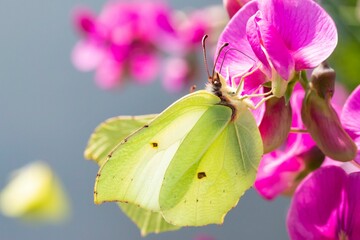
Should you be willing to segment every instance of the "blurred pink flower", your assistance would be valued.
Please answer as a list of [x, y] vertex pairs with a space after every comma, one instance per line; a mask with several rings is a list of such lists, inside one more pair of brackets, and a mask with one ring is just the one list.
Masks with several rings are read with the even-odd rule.
[[341, 121], [345, 129], [353, 140], [357, 146], [357, 154], [354, 160], [355, 160], [356, 163], [360, 164], [360, 86], [358, 86], [351, 94], [344, 105], [341, 116]]
[[[171, 91], [177, 91], [187, 84], [193, 72], [194, 64], [187, 61], [195, 55], [196, 51], [201, 49], [201, 40], [204, 34], [212, 32], [213, 26], [210, 22], [206, 11], [195, 11], [188, 14], [178, 14], [162, 2], [126, 1], [111, 1], [105, 5], [100, 14], [96, 16], [90, 11], [84, 8], [77, 9], [74, 14], [74, 23], [77, 30], [82, 35], [82, 39], [76, 45], [72, 54], [72, 61], [79, 70], [86, 71], [95, 70], [96, 84], [105, 89], [111, 89], [120, 85], [127, 78], [132, 79], [141, 84], [146, 84], [158, 77], [163, 70], [164, 86]], [[175, 62], [179, 63], [179, 67], [173, 66]], [[172, 71], [177, 73], [169, 73]]]
[[334, 166], [327, 166], [319, 169], [310, 174], [298, 187], [292, 200], [287, 219], [287, 225], [290, 238], [294, 240], [311, 239], [346, 239], [351, 240], [360, 239], [360, 193], [359, 189], [360, 183], [360, 172], [352, 173], [348, 175], [341, 168]]
[[247, 2], [232, 18], [224, 30], [219, 39], [218, 48], [225, 43], [229, 43], [231, 48], [235, 50], [224, 53], [217, 65], [217, 69], [222, 75], [227, 76], [238, 84], [240, 78], [247, 74], [260, 70], [263, 74], [262, 78], [254, 77], [250, 74], [247, 81], [256, 81], [257, 83], [262, 81], [271, 80], [279, 90], [273, 91], [279, 98], [284, 91], [283, 83], [287, 84], [286, 81], [291, 79], [295, 71], [314, 68], [327, 58], [333, 51], [337, 43], [337, 33], [335, 25], [330, 16], [313, 0], [272, 0], [256, 1]]
[[251, 0], [223, 0], [224, 7], [225, 7], [228, 13], [230, 18], [233, 17], [236, 12], [245, 4]]
[[197, 236], [193, 239], [196, 240], [217, 240], [215, 238], [209, 235], [201, 234]]

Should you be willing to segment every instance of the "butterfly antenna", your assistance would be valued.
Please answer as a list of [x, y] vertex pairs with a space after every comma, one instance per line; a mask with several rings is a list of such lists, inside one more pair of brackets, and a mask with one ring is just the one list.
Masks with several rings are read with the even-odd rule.
[[202, 39], [202, 47], [203, 51], [204, 63], [207, 73], [209, 81], [211, 78], [208, 65], [206, 51], [206, 40], [208, 37], [208, 35], [204, 35]]
[[[228, 43], [224, 43], [220, 48], [217, 55], [214, 66], [212, 72], [212, 76], [214, 76], [215, 72], [215, 68], [220, 56], [222, 51], [224, 51], [222, 50], [230, 44]], [[225, 57], [225, 56], [228, 51], [226, 51], [224, 57], [224, 58], [222, 62], [221, 67], [222, 67]], [[221, 71], [221, 68], [220, 69]]]
[[253, 61], [254, 61], [255, 64], [256, 61], [254, 59], [245, 53], [235, 48], [230, 48], [224, 53], [224, 57], [220, 67], [220, 70], [218, 71], [221, 71], [225, 60], [226, 56], [227, 55], [229, 51], [233, 50], [237, 51], [247, 57]]

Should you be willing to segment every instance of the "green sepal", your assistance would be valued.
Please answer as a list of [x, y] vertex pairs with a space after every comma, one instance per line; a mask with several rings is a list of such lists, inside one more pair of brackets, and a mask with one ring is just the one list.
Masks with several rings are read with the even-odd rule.
[[293, 78], [288, 82], [287, 88], [284, 95], [285, 103], [286, 107], [289, 104], [291, 96], [293, 92], [295, 85], [299, 79], [299, 75], [301, 75], [297, 72]]

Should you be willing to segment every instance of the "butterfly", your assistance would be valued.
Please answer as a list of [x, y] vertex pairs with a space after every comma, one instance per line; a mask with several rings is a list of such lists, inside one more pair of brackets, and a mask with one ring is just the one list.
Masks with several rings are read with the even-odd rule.
[[225, 215], [236, 205], [240, 198], [253, 184], [263, 151], [262, 140], [255, 120], [249, 109], [249, 105], [245, 98], [239, 96], [239, 91], [227, 85], [225, 79], [213, 70], [213, 74], [209, 79], [206, 89], [190, 93], [177, 101], [147, 123], [120, 141], [110, 152], [98, 171], [94, 189], [94, 203], [99, 204], [105, 202], [120, 202], [135, 205], [150, 212], [159, 213], [167, 223], [177, 226], [201, 226], [209, 224], [219, 224], [223, 223]]

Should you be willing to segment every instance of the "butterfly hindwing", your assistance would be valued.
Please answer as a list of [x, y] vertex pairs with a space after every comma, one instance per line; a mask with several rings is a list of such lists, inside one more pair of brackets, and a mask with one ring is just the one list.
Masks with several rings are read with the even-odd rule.
[[179, 229], [181, 227], [167, 223], [160, 212], [153, 212], [137, 206], [133, 204], [125, 203], [118, 203], [119, 206], [126, 215], [137, 225], [141, 232], [141, 236], [145, 236], [150, 233], [158, 233], [167, 231], [171, 231]]

